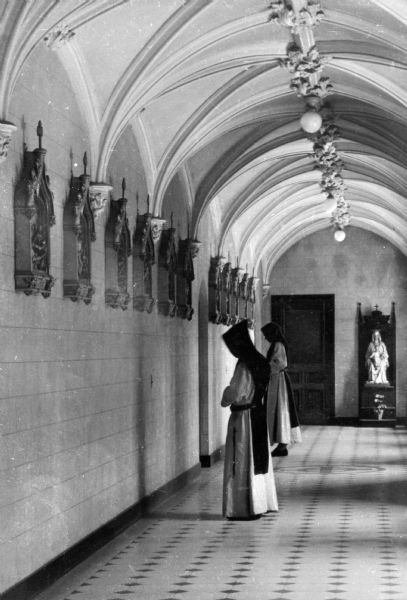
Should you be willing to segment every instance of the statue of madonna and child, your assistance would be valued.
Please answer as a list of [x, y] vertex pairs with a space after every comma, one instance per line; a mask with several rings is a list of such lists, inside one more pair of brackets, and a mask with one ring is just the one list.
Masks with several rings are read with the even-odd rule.
[[365, 357], [365, 363], [368, 370], [368, 376], [367, 385], [389, 385], [386, 372], [389, 365], [389, 358], [386, 346], [381, 337], [380, 330], [373, 330], [371, 341], [368, 346]]

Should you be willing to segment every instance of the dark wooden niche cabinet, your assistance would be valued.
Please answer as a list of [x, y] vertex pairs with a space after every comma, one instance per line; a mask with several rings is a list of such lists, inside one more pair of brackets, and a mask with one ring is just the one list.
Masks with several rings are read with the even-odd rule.
[[64, 296], [75, 302], [80, 300], [87, 304], [91, 303], [95, 290], [91, 280], [92, 269], [91, 260], [91, 243], [96, 240], [96, 235], [94, 217], [90, 203], [90, 177], [87, 173], [87, 156], [85, 152], [83, 159], [84, 173], [78, 177], [71, 175], [69, 195], [64, 207], [63, 225], [64, 233], [64, 279], [63, 284]]
[[16, 184], [14, 203], [15, 223], [15, 289], [28, 295], [35, 295], [40, 294], [45, 298], [49, 298], [56, 279], [50, 273], [51, 252], [50, 235], [50, 229], [55, 223], [53, 196], [46, 171], [45, 156], [47, 151], [42, 146], [43, 127], [40, 120], [37, 127], [37, 132], [39, 143], [35, 150], [29, 151], [24, 146], [24, 160], [22, 172]]
[[[395, 304], [393, 301], [390, 315], [385, 315], [379, 310], [377, 304], [371, 314], [362, 315], [361, 303], [358, 303], [359, 357], [359, 422], [360, 426], [394, 427], [397, 421], [396, 402], [396, 329]], [[375, 346], [370, 346], [375, 331], [379, 332], [381, 340], [387, 350], [388, 362], [380, 372], [380, 362], [382, 358], [375, 350]], [[372, 366], [369, 370], [369, 362]]]
[[129, 228], [126, 208], [128, 202], [125, 196], [126, 183], [123, 177], [122, 184], [122, 197], [117, 200], [110, 199], [110, 211], [105, 230], [105, 303], [112, 308], [119, 308], [126, 310], [130, 301], [130, 295], [128, 291], [128, 259], [132, 252], [131, 243], [131, 236]]

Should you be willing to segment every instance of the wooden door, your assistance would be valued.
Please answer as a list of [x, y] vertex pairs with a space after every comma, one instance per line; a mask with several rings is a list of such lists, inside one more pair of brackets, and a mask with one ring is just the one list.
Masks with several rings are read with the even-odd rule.
[[300, 423], [317, 425], [330, 423], [334, 417], [334, 295], [290, 295], [288, 296], [272, 296], [271, 303], [272, 320], [280, 325], [288, 342], [288, 371], [293, 387], [295, 401], [299, 416]]

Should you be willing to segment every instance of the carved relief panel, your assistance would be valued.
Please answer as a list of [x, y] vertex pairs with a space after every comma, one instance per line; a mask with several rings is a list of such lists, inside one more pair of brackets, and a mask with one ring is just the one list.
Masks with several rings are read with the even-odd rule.
[[86, 304], [90, 303], [94, 294], [94, 288], [91, 282], [91, 242], [96, 239], [94, 216], [90, 206], [89, 190], [90, 184], [90, 176], [86, 173], [87, 165], [87, 157], [86, 152], [83, 159], [84, 173], [77, 178], [72, 175], [71, 179], [69, 196], [65, 204], [64, 212], [64, 296], [74, 301], [83, 300]]
[[29, 295], [41, 293], [44, 298], [48, 298], [55, 281], [54, 277], [50, 273], [50, 228], [55, 222], [53, 202], [53, 195], [49, 186], [49, 179], [46, 173], [45, 159], [46, 149], [42, 148], [43, 127], [40, 120], [37, 127], [39, 143], [38, 148], [31, 152], [24, 150], [24, 161], [22, 174], [16, 186], [14, 202], [15, 224], [15, 289]]
[[124, 196], [125, 192], [125, 179], [123, 179], [122, 186], [122, 198], [116, 201], [111, 199], [109, 219], [106, 226], [105, 239], [105, 300], [106, 304], [113, 308], [121, 308], [126, 311], [130, 300], [130, 296], [128, 292], [128, 258], [131, 254], [131, 239], [126, 210], [127, 200]]

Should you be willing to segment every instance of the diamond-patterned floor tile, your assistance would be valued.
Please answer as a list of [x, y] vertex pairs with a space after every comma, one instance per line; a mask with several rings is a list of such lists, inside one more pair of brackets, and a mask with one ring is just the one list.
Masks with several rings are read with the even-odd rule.
[[395, 430], [343, 427], [303, 427], [303, 444], [294, 445], [285, 461], [274, 461], [280, 510], [253, 521], [224, 521], [220, 515], [222, 497], [222, 463], [203, 470], [198, 480], [162, 504], [157, 512], [143, 518], [87, 561], [75, 569], [36, 600], [119, 600], [127, 598], [157, 600], [245, 600], [250, 597], [259, 600], [402, 600], [407, 584], [407, 549], [405, 529], [405, 498], [407, 494], [407, 436], [404, 430]]

